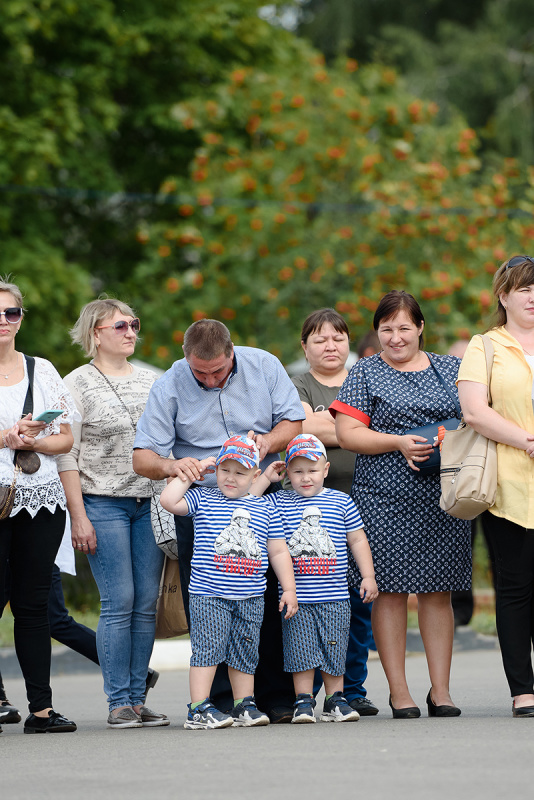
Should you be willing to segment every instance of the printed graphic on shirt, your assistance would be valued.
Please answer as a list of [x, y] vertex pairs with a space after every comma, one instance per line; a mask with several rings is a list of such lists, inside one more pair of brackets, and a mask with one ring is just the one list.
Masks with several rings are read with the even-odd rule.
[[219, 490], [207, 487], [194, 487], [186, 492], [185, 498], [189, 508], [189, 514], [194, 520], [194, 547], [190, 587], [190, 593], [232, 598], [259, 596], [265, 591], [265, 574], [268, 563], [267, 543], [269, 539], [285, 539], [278, 512], [263, 498], [249, 496], [245, 498], [231, 499], [225, 497]]
[[297, 530], [293, 533], [288, 542], [288, 547], [292, 557], [303, 556], [311, 556], [336, 558], [336, 549], [332, 540], [327, 530], [320, 525], [320, 520], [322, 516], [321, 510], [316, 506], [309, 506], [303, 510], [301, 521]]
[[293, 564], [299, 603], [333, 601], [349, 598], [346, 576], [347, 564], [347, 534], [362, 527], [362, 521], [352, 499], [344, 493], [330, 489], [323, 489], [319, 494], [309, 498], [302, 497], [293, 491], [283, 491], [266, 495], [266, 500], [279, 510]]
[[250, 526], [251, 518], [250, 512], [243, 508], [236, 508], [232, 514], [231, 521], [216, 538], [214, 543], [216, 568], [223, 568], [227, 571], [249, 574], [256, 572], [261, 568], [261, 550], [254, 531]]
[[317, 506], [309, 506], [303, 510], [299, 526], [290, 537], [288, 543], [288, 548], [292, 557], [294, 568], [296, 573], [328, 575], [332, 571], [334, 571], [337, 563], [335, 546], [328, 532], [320, 523], [322, 512]]

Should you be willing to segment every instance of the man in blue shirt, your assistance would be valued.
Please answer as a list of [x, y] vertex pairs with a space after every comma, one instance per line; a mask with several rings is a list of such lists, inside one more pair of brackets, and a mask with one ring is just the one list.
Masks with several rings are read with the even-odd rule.
[[[233, 345], [229, 331], [224, 324], [216, 320], [203, 319], [190, 326], [185, 333], [183, 347], [185, 358], [176, 362], [152, 387], [145, 410], [138, 424], [134, 445], [133, 464], [135, 471], [154, 480], [177, 476], [195, 483], [200, 481], [199, 461], [217, 454], [223, 442], [234, 435], [248, 435], [255, 440], [260, 454], [260, 466], [262, 470], [278, 459], [288, 442], [302, 431], [303, 409], [297, 391], [277, 358], [263, 350]], [[265, 612], [260, 639], [260, 661], [256, 674], [256, 697], [259, 707], [268, 713], [272, 722], [291, 721], [294, 696], [291, 680], [283, 670], [281, 625], [278, 610], [278, 585], [273, 570], [268, 569]], [[180, 574], [186, 612], [188, 616], [188, 592], [193, 544], [193, 526], [189, 517], [176, 517]], [[220, 667], [211, 691], [218, 708], [231, 707], [232, 699], [229, 683], [221, 679]], [[202, 482], [203, 486], [216, 486], [215, 475], [207, 474]]]

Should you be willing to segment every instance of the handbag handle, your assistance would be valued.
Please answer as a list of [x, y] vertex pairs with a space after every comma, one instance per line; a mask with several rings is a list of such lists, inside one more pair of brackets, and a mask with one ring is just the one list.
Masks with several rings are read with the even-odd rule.
[[[493, 344], [490, 338], [487, 334], [479, 334], [482, 340], [485, 355], [487, 376], [487, 394], [488, 404], [490, 407], [492, 403], [491, 390], [491, 381], [494, 353], [494, 349]], [[451, 399], [456, 409], [457, 413], [459, 419], [463, 419], [461, 408], [459, 402], [444, 381], [433, 360], [430, 353], [427, 352], [426, 354], [440, 382]]]
[[34, 375], [35, 361], [34, 357], [23, 355], [26, 360], [28, 377], [29, 383], [21, 418], [33, 412], [33, 389]]
[[487, 375], [487, 393], [488, 405], [492, 406], [491, 385], [492, 370], [494, 357], [494, 349], [493, 344], [490, 338], [487, 334], [480, 334], [484, 347]]
[[438, 370], [432, 358], [430, 353], [425, 353], [428, 357], [431, 365], [438, 379], [442, 385], [445, 390], [447, 394], [450, 398], [456, 410], [457, 415], [460, 420], [462, 415], [460, 404], [445, 382], [442, 376]]
[[[24, 354], [24, 357], [26, 361], [28, 378], [29, 383], [21, 416], [21, 419], [30, 413], [33, 413], [33, 386], [34, 380], [35, 358]], [[13, 454], [13, 461], [16, 462], [18, 452], [19, 454], [27, 451], [15, 450]]]

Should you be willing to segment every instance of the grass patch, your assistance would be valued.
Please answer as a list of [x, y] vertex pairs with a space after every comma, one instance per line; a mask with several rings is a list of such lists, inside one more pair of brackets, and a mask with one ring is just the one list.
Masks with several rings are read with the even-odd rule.
[[[2, 618], [0, 620], [0, 647], [14, 647], [13, 630], [13, 617], [8, 605], [4, 610]], [[99, 612], [88, 610], [82, 611], [71, 611], [71, 615], [76, 621], [85, 625], [95, 631], [99, 617]], [[59, 643], [52, 639], [52, 645]]]

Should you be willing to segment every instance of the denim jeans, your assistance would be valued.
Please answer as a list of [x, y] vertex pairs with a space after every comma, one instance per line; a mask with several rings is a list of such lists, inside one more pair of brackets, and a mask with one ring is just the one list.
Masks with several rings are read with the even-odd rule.
[[123, 706], [135, 706], [143, 704], [148, 666], [154, 643], [156, 605], [163, 562], [163, 553], [156, 545], [152, 530], [150, 516], [150, 499], [122, 498], [85, 495], [84, 502], [87, 515], [96, 531], [97, 547], [95, 554], [88, 556], [92, 572], [100, 592], [101, 613], [97, 629], [97, 649], [104, 680], [104, 690], [108, 697], [110, 711]]

